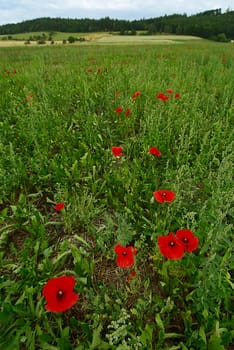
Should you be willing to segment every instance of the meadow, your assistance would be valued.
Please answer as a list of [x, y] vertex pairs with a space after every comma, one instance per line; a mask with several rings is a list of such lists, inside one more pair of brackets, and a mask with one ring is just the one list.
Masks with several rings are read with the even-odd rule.
[[175, 45], [69, 45], [20, 47], [0, 47], [0, 54], [0, 329], [0, 349], [9, 350], [88, 350], [135, 350], [230, 350], [234, 348], [233, 283], [233, 198], [234, 49], [233, 45], [197, 40]]

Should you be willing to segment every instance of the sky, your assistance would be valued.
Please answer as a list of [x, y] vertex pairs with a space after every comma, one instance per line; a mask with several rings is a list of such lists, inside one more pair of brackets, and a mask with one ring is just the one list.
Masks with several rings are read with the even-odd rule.
[[221, 8], [223, 12], [234, 9], [234, 0], [100, 0], [15, 0], [0, 0], [0, 25], [11, 23], [18, 23], [27, 20], [43, 17], [80, 18], [93, 18], [98, 19], [108, 17], [115, 19], [125, 19], [132, 20], [137, 19], [157, 17], [176, 13], [189, 15], [199, 13], [207, 10]]

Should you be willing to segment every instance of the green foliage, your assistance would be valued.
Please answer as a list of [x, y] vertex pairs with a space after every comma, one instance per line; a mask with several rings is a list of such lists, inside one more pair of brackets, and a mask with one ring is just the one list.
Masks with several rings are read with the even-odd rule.
[[[74, 47], [69, 45], [40, 47], [2, 48], [0, 54], [1, 89], [0, 102], [0, 242], [0, 348], [9, 350], [34, 349], [58, 349], [177, 350], [216, 350], [229, 349], [233, 343], [233, 209], [233, 139], [231, 131], [234, 108], [232, 89], [234, 76], [233, 51], [228, 45], [220, 43], [189, 43], [180, 47], [160, 46], [88, 46]], [[77, 304], [65, 312], [57, 314], [46, 311], [42, 288], [50, 278], [67, 274], [76, 278], [75, 292], [80, 295]], [[199, 247], [195, 252], [185, 254], [182, 260], [168, 260], [159, 253], [157, 237], [182, 228], [191, 229], [199, 239]], [[117, 243], [136, 246], [137, 252], [134, 265], [129, 269], [122, 269], [116, 266], [114, 247]], [[177, 194], [174, 202], [161, 204], [155, 201], [152, 195], [159, 188], [171, 189]], [[174, 90], [167, 101], [159, 101], [156, 95], [169, 89]], [[122, 146], [124, 155], [116, 159], [111, 152], [111, 146]], [[155, 158], [147, 150], [152, 146], [158, 147], [163, 154]], [[64, 210], [56, 212], [54, 205], [61, 202], [65, 204]], [[124, 112], [116, 114], [116, 108], [121, 106]], [[140, 95], [133, 99], [131, 95], [140, 90]], [[175, 93], [180, 93], [180, 98], [174, 98]], [[132, 112], [125, 116], [127, 108]]]
[[[163, 33], [170, 34], [193, 35], [199, 36], [205, 38], [216, 38], [219, 33], [224, 33], [228, 39], [234, 38], [234, 11], [227, 11], [223, 14], [220, 8], [188, 16], [185, 14], [179, 14], [165, 15], [160, 17], [134, 20], [120, 20], [107, 17], [99, 19], [93, 19], [85, 18], [79, 19], [49, 18], [47, 17], [24, 21], [20, 23], [12, 24], [7, 24], [0, 26], [0, 34], [4, 35], [8, 34], [12, 34], [44, 31], [48, 32], [48, 39], [50, 41], [55, 32], [72, 33], [113, 32], [118, 32], [122, 35], [136, 35], [138, 31], [150, 34], [159, 34]], [[36, 40], [42, 39], [38, 37]], [[33, 38], [28, 39], [33, 41]], [[6, 36], [2, 38], [8, 38]]]

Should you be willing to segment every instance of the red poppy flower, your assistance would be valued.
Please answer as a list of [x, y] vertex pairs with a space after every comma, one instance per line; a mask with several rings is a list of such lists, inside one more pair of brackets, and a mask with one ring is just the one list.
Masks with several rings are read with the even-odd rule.
[[117, 107], [115, 110], [116, 113], [122, 113], [123, 112], [123, 108], [121, 107]]
[[6, 75], [10, 75], [10, 71], [7, 70], [5, 73]]
[[184, 250], [187, 252], [191, 252], [197, 249], [199, 242], [199, 241], [198, 237], [195, 236], [193, 232], [187, 229], [180, 229], [182, 230], [177, 230], [176, 235], [176, 237], [184, 247]]
[[173, 92], [173, 90], [172, 89], [167, 89], [166, 91], [168, 94], [172, 94]]
[[156, 201], [160, 203], [168, 202], [172, 202], [175, 198], [175, 193], [173, 191], [167, 190], [158, 190], [154, 192], [153, 191], [153, 195]]
[[87, 72], [93, 72], [93, 69], [91, 67], [87, 69]]
[[125, 113], [126, 117], [128, 117], [130, 115], [131, 111], [129, 108], [128, 108]]
[[131, 267], [134, 263], [134, 256], [136, 255], [137, 251], [137, 249], [136, 248], [132, 246], [128, 246], [126, 247], [119, 244], [117, 244], [114, 249], [115, 253], [118, 255], [116, 259], [116, 264], [117, 262], [118, 267], [125, 268]]
[[118, 146], [113, 146], [111, 149], [112, 153], [115, 157], [119, 157], [124, 155], [123, 152], [123, 148]]
[[166, 258], [176, 260], [176, 259], [180, 259], [183, 257], [184, 251], [184, 247], [181, 243], [175, 236], [172, 232], [165, 236], [159, 236], [158, 239], [158, 243], [160, 251]]
[[176, 98], [180, 98], [180, 94], [178, 93], [176, 93], [174, 97]]
[[154, 147], [150, 147], [152, 148], [149, 148], [149, 153], [155, 156], [161, 156], [161, 152], [157, 149], [159, 148]]
[[13, 71], [13, 74], [17, 74], [17, 72], [15, 68]]
[[165, 95], [165, 94], [161, 92], [157, 94], [157, 98], [163, 101], [165, 101], [169, 99], [169, 96]]
[[101, 73], [101, 68], [98, 68], [97, 71], [97, 73]]
[[132, 281], [136, 276], [136, 271], [135, 270], [131, 270], [127, 279], [128, 282]]
[[73, 291], [74, 285], [75, 285], [75, 281], [74, 277], [70, 276], [60, 276], [62, 277], [53, 278], [48, 281], [45, 285], [43, 289], [42, 293], [45, 298], [47, 303], [45, 306], [46, 310], [53, 312], [63, 312], [71, 308], [79, 299], [79, 295]]
[[64, 209], [65, 208], [65, 204], [62, 202], [58, 203], [54, 206], [54, 208], [55, 210], [59, 212], [60, 211]]
[[137, 99], [135, 98], [141, 95], [141, 92], [140, 91], [136, 91], [131, 97], [133, 98], [131, 99]]

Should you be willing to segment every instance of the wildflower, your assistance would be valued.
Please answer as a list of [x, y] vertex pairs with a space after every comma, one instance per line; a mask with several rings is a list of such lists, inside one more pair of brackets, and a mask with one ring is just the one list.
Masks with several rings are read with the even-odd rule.
[[150, 147], [148, 151], [149, 153], [155, 156], [161, 156], [161, 152], [157, 149], [159, 148], [154, 147]]
[[136, 276], [136, 271], [135, 270], [131, 270], [127, 279], [128, 282], [132, 281]]
[[58, 212], [64, 209], [65, 208], [65, 204], [62, 202], [55, 204], [54, 209]]
[[180, 259], [183, 257], [184, 251], [184, 247], [181, 243], [175, 236], [172, 232], [165, 236], [159, 236], [158, 239], [158, 243], [160, 251], [166, 258], [176, 260], [176, 259]]
[[17, 72], [15, 68], [13, 71], [13, 74], [17, 74]]
[[130, 115], [131, 111], [129, 108], [128, 108], [125, 113], [126, 117], [128, 117]]
[[116, 100], [119, 96], [120, 93], [117, 89], [115, 92], [115, 97], [111, 100]]
[[167, 89], [166, 91], [168, 94], [172, 94], [173, 92], [173, 90], [172, 89]]
[[165, 95], [165, 94], [161, 92], [157, 94], [157, 98], [163, 101], [165, 101], [169, 99], [169, 96]]
[[6, 70], [8, 71], [5, 71], [6, 76], [7, 75], [10, 75], [10, 71]]
[[93, 72], [93, 69], [91, 67], [87, 69], [87, 72]]
[[112, 153], [115, 157], [119, 157], [124, 155], [123, 152], [123, 148], [118, 146], [113, 146], [111, 149]]
[[141, 94], [141, 92], [139, 91], [137, 91], [131, 96], [133, 100], [137, 98], [136, 97], [140, 96]]
[[134, 263], [134, 256], [136, 255], [137, 251], [137, 249], [136, 248], [132, 246], [128, 246], [126, 247], [119, 244], [117, 244], [114, 249], [114, 250], [117, 255], [116, 262], [118, 266], [119, 267], [126, 268], [131, 267]]
[[180, 98], [180, 94], [178, 93], [176, 93], [174, 97], [175, 98]]
[[73, 291], [74, 286], [75, 284], [75, 280], [73, 276], [60, 276], [62, 277], [52, 278], [48, 280], [43, 289], [42, 293], [45, 298], [47, 303], [45, 306], [46, 310], [53, 312], [63, 312], [71, 308], [79, 299], [79, 295]]
[[187, 252], [191, 252], [197, 249], [199, 242], [199, 241], [198, 237], [195, 236], [193, 232], [187, 229], [181, 229], [176, 231], [176, 237], [184, 247], [184, 250]]
[[98, 68], [97, 71], [97, 73], [101, 73], [101, 68]]
[[24, 99], [27, 103], [29, 100], [33, 98], [33, 94], [31, 93], [26, 97]]
[[160, 203], [169, 202], [170, 202], [174, 201], [175, 197], [175, 193], [173, 191], [167, 190], [158, 190], [154, 192], [153, 191], [153, 195], [156, 201]]
[[115, 110], [116, 113], [122, 113], [123, 112], [123, 108], [121, 107], [117, 107]]

